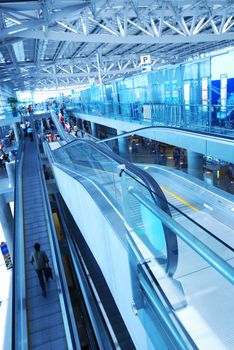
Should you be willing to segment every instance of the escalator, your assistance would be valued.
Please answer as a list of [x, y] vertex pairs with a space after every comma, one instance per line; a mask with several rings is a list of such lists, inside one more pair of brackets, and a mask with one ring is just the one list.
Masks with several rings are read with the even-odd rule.
[[[16, 162], [16, 173], [14, 207], [14, 256], [12, 306], [12, 349], [39, 349], [43, 348], [64, 349], [81, 349], [71, 307], [71, 303], [66, 283], [61, 257], [58, 250], [55, 234], [41, 167], [36, 140], [31, 142], [27, 137], [24, 141], [23, 137], [18, 152]], [[42, 296], [37, 275], [30, 263], [30, 256], [36, 242], [40, 242], [41, 249], [45, 251], [49, 259], [53, 272], [54, 278], [46, 284], [47, 297]]]
[[[229, 321], [233, 311], [232, 303], [228, 310], [227, 305], [232, 299], [234, 279], [233, 258], [233, 250], [219, 242], [222, 246], [221, 250], [216, 250], [206, 245], [200, 238], [171, 218], [169, 207], [161, 190], [154, 179], [142, 170], [113, 153], [105, 146], [83, 139], [73, 141], [52, 152], [48, 144], [43, 145], [51, 163], [59, 190], [85, 241], [97, 262], [109, 287], [136, 347], [140, 345], [138, 336], [131, 325], [134, 320], [123, 305], [129, 291], [124, 295], [121, 279], [126, 278], [126, 288], [130, 289], [132, 310], [137, 319], [137, 326], [142, 337], [144, 329], [146, 340], [153, 348], [168, 349], [206, 349], [209, 340], [214, 348], [225, 349], [229, 341], [226, 334], [233, 325], [226, 323], [226, 329], [221, 328], [218, 316], [221, 312]], [[111, 254], [109, 264], [118, 286], [117, 290], [112, 286], [113, 281], [104, 261], [105, 254]], [[90, 232], [91, 222], [97, 222], [94, 237]], [[216, 306], [216, 298], [223, 298], [225, 293], [225, 301]], [[101, 235], [100, 229], [102, 225], [109, 234]], [[112, 253], [116, 250], [121, 257], [119, 261]], [[212, 312], [217, 309], [217, 314], [214, 322]], [[113, 231], [113, 237], [110, 236], [110, 226]], [[203, 336], [202, 327], [207, 335]], [[130, 275], [126, 272], [130, 268]]]

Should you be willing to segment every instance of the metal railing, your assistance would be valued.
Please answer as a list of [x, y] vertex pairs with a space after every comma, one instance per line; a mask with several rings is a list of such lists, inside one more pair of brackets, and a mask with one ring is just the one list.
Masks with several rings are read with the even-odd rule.
[[220, 105], [192, 104], [184, 104], [154, 103], [143, 103], [137, 102], [129, 103], [99, 102], [100, 101], [86, 102], [80, 102], [72, 101], [67, 104], [66, 108], [69, 108], [80, 114], [86, 114], [93, 115], [97, 117], [103, 117], [122, 120], [134, 123], [149, 125], [158, 125], [173, 126], [179, 128], [205, 130], [209, 130], [215, 133], [217, 129], [233, 129], [234, 125], [234, 105], [226, 105], [225, 108]]
[[19, 146], [15, 163], [15, 176], [14, 199], [14, 221], [13, 254], [13, 277], [12, 300], [12, 350], [27, 350], [29, 346], [28, 341], [28, 329], [27, 316], [26, 301], [27, 295], [26, 288], [25, 253], [24, 255], [25, 247], [24, 227], [23, 216], [23, 174], [24, 140], [21, 136], [21, 141]]
[[46, 219], [50, 244], [53, 262], [54, 272], [54, 277], [56, 281], [58, 288], [59, 299], [61, 308], [62, 315], [68, 348], [70, 350], [76, 349], [80, 350], [81, 348], [72, 307], [70, 296], [68, 288], [65, 274], [62, 259], [60, 253], [58, 240], [55, 228], [50, 204], [45, 179], [43, 173], [40, 156], [37, 136], [35, 132], [34, 135], [37, 148], [37, 154], [39, 166], [39, 172], [40, 180], [42, 188], [42, 195], [45, 209]]

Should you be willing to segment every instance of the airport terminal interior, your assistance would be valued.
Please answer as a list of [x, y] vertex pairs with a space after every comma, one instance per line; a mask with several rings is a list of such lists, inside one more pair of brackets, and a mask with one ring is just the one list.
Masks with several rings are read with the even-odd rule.
[[234, 0], [229, 0], [0, 0], [0, 300], [0, 350], [201, 350], [234, 350]]

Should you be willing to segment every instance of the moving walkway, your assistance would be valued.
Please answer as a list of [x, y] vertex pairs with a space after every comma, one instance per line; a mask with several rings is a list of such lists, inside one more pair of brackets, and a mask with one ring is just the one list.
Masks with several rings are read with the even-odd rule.
[[[147, 334], [148, 340], [153, 348], [168, 349], [206, 349], [208, 344], [212, 348], [227, 349], [231, 341], [229, 335], [233, 326], [234, 303], [232, 301], [234, 278], [234, 264], [233, 247], [228, 247], [214, 238], [214, 247], [210, 247], [202, 240], [202, 235], [197, 236], [192, 229], [183, 227], [171, 217], [169, 205], [155, 180], [142, 170], [118, 156], [105, 146], [91, 141], [82, 139], [73, 141], [51, 152], [48, 143], [45, 148], [52, 166], [59, 189], [76, 222], [81, 220], [77, 217], [87, 214], [86, 221], [91, 219], [89, 209], [81, 210], [86, 201], [81, 195], [86, 196], [90, 204], [92, 200], [111, 225], [114, 234], [127, 252], [128, 264], [124, 267], [131, 270], [129, 283], [133, 296], [132, 309]], [[94, 246], [84, 227], [81, 232], [100, 266], [102, 262], [101, 258]], [[127, 327], [130, 332], [131, 324], [119, 302], [120, 311]], [[115, 267], [116, 261], [113, 257], [112, 265], [116, 279], [121, 278], [118, 274], [118, 268], [124, 269], [120, 260], [120, 266]], [[136, 346], [138, 340], [137, 334], [130, 333]], [[109, 272], [103, 271], [108, 284]], [[105, 244], [103, 240], [103, 255], [105, 255]], [[77, 204], [77, 212], [74, 206], [75, 200]], [[66, 186], [70, 182], [71, 190]], [[221, 313], [224, 319], [218, 318]], [[119, 292], [122, 287], [118, 284]], [[207, 234], [205, 229], [203, 235]], [[92, 220], [96, 221], [93, 215]]]
[[[50, 209], [36, 143], [26, 139], [21, 142], [18, 152], [16, 163], [16, 174], [14, 208], [14, 218], [15, 222], [14, 233], [14, 256], [13, 281], [12, 314], [12, 349], [56, 349], [79, 349], [80, 347], [73, 316], [71, 308], [71, 304], [67, 287], [63, 267], [56, 240], [55, 233], [51, 217]], [[37, 275], [30, 263], [30, 257], [33, 247], [36, 242], [41, 243], [41, 249], [45, 251], [49, 258], [50, 264], [53, 270], [54, 279], [46, 284], [47, 294], [46, 299], [42, 296]]]

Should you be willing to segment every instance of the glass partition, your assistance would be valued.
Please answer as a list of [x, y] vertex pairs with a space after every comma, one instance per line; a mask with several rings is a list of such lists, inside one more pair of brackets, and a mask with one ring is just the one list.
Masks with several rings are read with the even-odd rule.
[[[149, 195], [149, 188], [142, 191], [140, 183], [126, 172], [122, 180], [124, 216], [129, 226], [129, 256], [133, 271], [132, 275], [135, 300], [139, 315], [149, 332], [157, 332], [158, 326], [151, 313], [160, 312], [160, 296], [164, 295], [169, 304], [170, 318], [176, 316], [176, 320], [185, 328], [192, 340], [186, 345], [186, 341], [181, 345], [168, 345], [168, 333], [164, 334], [168, 348], [172, 349], [183, 348], [193, 348], [206, 349], [208, 344], [212, 348], [225, 349], [227, 345], [225, 335], [226, 330], [222, 329], [222, 323], [230, 322], [234, 308], [232, 298], [234, 279], [234, 251], [233, 246], [229, 246], [219, 238], [220, 232], [216, 232], [218, 236], [213, 236], [206, 230], [187, 218], [181, 219], [179, 224], [152, 202]], [[178, 259], [176, 268], [173, 276], [169, 276], [165, 271], [164, 265], [166, 260], [166, 242], [165, 229], [168, 229], [169, 239], [176, 235]], [[159, 346], [156, 338], [151, 338], [155, 347]], [[172, 249], [169, 254], [175, 253]], [[218, 316], [222, 314], [222, 319]]]
[[[116, 153], [125, 159], [146, 169], [150, 173], [158, 179], [159, 183], [170, 191], [174, 192], [175, 187], [183, 184], [189, 188], [193, 185], [195, 190], [201, 192], [203, 188], [209, 189], [224, 197], [230, 204], [233, 202], [234, 186], [234, 166], [233, 159], [234, 145], [232, 137], [216, 139], [212, 139], [211, 135], [203, 135], [188, 133], [174, 129], [162, 129], [155, 127], [138, 130], [136, 134], [132, 133], [100, 141], [100, 143], [105, 143]], [[174, 195], [181, 196], [179, 188]], [[177, 186], [172, 186], [175, 180]], [[165, 142], [160, 141], [164, 138]]]

